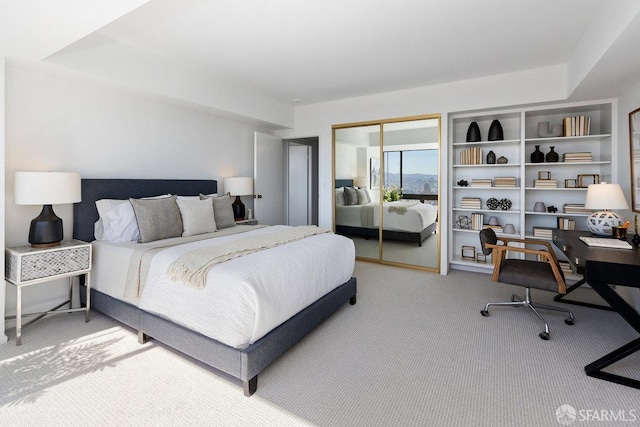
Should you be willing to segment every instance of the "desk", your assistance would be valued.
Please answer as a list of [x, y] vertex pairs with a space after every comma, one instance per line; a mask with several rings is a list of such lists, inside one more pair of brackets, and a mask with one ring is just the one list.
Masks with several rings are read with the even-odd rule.
[[[640, 314], [612, 289], [609, 285], [616, 285], [640, 288], [640, 248], [635, 248], [631, 250], [589, 247], [578, 238], [581, 236], [592, 234], [587, 231], [553, 230], [553, 242], [566, 255], [569, 260], [584, 276], [587, 283], [631, 326], [640, 334]], [[584, 371], [589, 376], [613, 382], [640, 389], [640, 381], [601, 371], [606, 367], [640, 350], [640, 337], [619, 348], [586, 366]]]

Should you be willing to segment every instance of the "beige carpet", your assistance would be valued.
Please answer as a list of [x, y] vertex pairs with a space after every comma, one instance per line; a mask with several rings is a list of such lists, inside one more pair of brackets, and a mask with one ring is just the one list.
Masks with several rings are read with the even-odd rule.
[[[355, 274], [358, 278], [358, 303], [341, 309], [260, 375], [257, 394], [245, 399], [240, 386], [225, 379], [208, 368], [152, 342], [142, 346], [137, 343], [136, 333], [97, 313], [85, 324], [81, 312], [46, 318], [23, 331], [23, 345], [17, 348], [11, 332], [9, 344], [0, 346], [0, 426], [81, 425], [203, 425], [428, 426], [546, 426], [559, 425], [555, 413], [560, 406], [567, 403], [576, 409], [635, 413], [640, 419], [640, 391], [585, 376], [583, 366], [638, 336], [616, 313], [575, 307], [576, 325], [565, 326], [562, 315], [548, 314], [552, 337], [546, 342], [537, 337], [542, 328], [533, 315], [521, 309], [495, 309], [487, 319], [478, 314], [487, 300], [507, 300], [514, 288], [490, 282], [487, 276], [456, 271], [445, 277], [423, 272], [358, 262]], [[640, 377], [640, 354], [618, 363], [617, 373]], [[587, 423], [576, 420], [575, 425], [614, 425], [610, 423]], [[550, 294], [537, 299], [549, 302]]]

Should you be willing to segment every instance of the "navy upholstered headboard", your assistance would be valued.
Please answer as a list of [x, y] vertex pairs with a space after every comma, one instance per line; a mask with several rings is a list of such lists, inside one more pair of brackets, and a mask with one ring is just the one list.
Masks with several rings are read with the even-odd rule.
[[335, 182], [335, 186], [336, 188], [346, 186], [353, 187], [354, 183], [353, 179], [336, 179]]
[[217, 192], [217, 180], [172, 180], [150, 179], [81, 179], [81, 202], [74, 204], [73, 238], [80, 240], [90, 242], [94, 240], [94, 223], [99, 219], [95, 201], [102, 199], [120, 199], [137, 198], [168, 194], [188, 195], [209, 194]]

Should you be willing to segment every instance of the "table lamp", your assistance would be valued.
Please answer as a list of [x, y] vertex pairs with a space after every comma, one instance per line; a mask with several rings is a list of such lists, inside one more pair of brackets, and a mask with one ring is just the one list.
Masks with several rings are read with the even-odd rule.
[[16, 172], [14, 189], [15, 205], [44, 205], [40, 214], [31, 221], [28, 240], [33, 248], [53, 247], [59, 245], [63, 238], [63, 221], [54, 213], [52, 205], [81, 202], [81, 183], [80, 175], [76, 173], [60, 172], [24, 172]]
[[608, 184], [603, 182], [599, 184], [592, 184], [588, 186], [585, 205], [585, 209], [599, 209], [601, 210], [593, 213], [587, 218], [587, 224], [588, 228], [592, 233], [604, 236], [612, 236], [612, 227], [620, 225], [625, 220], [618, 214], [610, 210], [613, 209], [628, 209], [628, 205], [621, 188], [619, 184]]
[[225, 191], [232, 195], [236, 196], [236, 198], [232, 205], [235, 219], [237, 221], [245, 219], [245, 205], [241, 202], [240, 196], [245, 195], [253, 195], [253, 177], [230, 177], [224, 179], [224, 185]]

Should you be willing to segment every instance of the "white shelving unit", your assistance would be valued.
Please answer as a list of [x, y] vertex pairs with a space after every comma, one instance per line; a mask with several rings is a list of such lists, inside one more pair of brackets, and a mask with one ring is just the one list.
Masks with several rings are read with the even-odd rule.
[[[608, 100], [598, 102], [528, 107], [512, 109], [452, 114], [449, 119], [450, 169], [449, 181], [451, 185], [449, 193], [450, 218], [452, 226], [448, 234], [450, 267], [488, 272], [493, 268], [490, 259], [485, 263], [462, 259], [462, 246], [474, 246], [477, 254], [480, 250], [478, 230], [461, 229], [455, 224], [460, 215], [469, 217], [474, 213], [483, 213], [485, 224], [489, 216], [496, 216], [500, 225], [513, 224], [517, 233], [508, 236], [533, 239], [533, 227], [555, 228], [559, 217], [575, 219], [576, 229], [586, 229], [586, 213], [563, 213], [563, 205], [567, 203], [583, 204], [586, 196], [586, 186], [594, 181], [611, 182], [613, 165], [612, 146], [615, 123], [612, 116], [613, 102]], [[547, 122], [556, 126], [563, 124], [564, 117], [585, 116], [591, 120], [590, 135], [578, 136], [541, 138], [538, 134], [538, 122]], [[498, 177], [516, 177], [515, 188], [495, 187], [470, 187], [472, 179], [494, 179]], [[479, 147], [482, 151], [482, 164], [472, 165], [462, 165], [460, 152], [471, 147]], [[546, 156], [553, 146], [559, 157], [559, 162], [531, 163], [531, 154], [537, 145]], [[493, 120], [499, 120], [504, 132], [504, 141], [487, 141], [489, 128]], [[486, 204], [488, 198], [507, 198], [513, 203], [509, 210], [489, 209]], [[572, 152], [591, 152], [592, 161], [570, 162], [563, 161], [563, 154]], [[465, 142], [469, 125], [474, 121], [480, 126], [482, 142]], [[548, 176], [557, 181], [557, 188], [534, 188], [534, 180], [539, 178], [539, 172], [543, 178]], [[481, 198], [482, 205], [480, 209], [462, 208], [461, 203], [463, 197]], [[509, 160], [506, 164], [486, 164], [486, 155], [491, 149], [497, 157], [504, 156]], [[540, 201], [547, 207], [554, 206], [558, 212], [536, 212], [533, 205]], [[579, 176], [582, 176], [583, 188], [577, 188]], [[461, 180], [466, 180], [470, 186], [458, 185]]]

